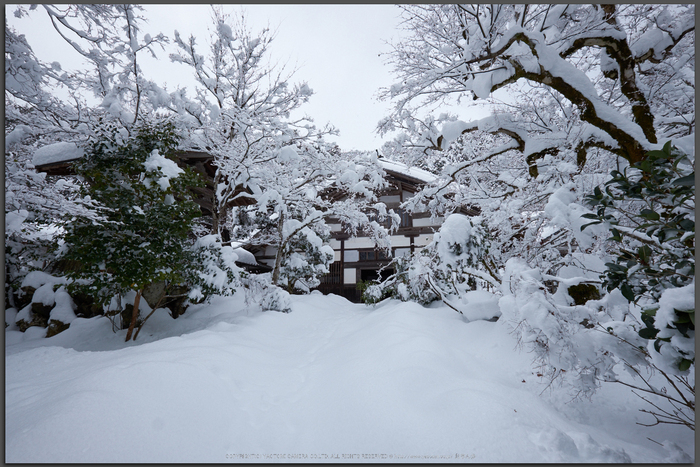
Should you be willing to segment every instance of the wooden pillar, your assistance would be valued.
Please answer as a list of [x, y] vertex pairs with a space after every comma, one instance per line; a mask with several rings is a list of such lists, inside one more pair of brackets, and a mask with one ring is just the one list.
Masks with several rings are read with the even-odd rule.
[[340, 275], [339, 282], [342, 288], [343, 286], [344, 288], [344, 239], [340, 239]]

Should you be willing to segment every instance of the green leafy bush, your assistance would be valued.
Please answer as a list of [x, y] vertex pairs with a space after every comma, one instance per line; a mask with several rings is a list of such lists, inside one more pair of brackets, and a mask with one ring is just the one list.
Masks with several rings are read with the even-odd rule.
[[[586, 198], [587, 204], [598, 209], [596, 213], [583, 216], [595, 220], [581, 228], [602, 223], [610, 224], [611, 240], [617, 243], [615, 262], [608, 262], [603, 284], [609, 292], [617, 288], [627, 300], [641, 306], [644, 326], [638, 333], [642, 338], [655, 340], [654, 347], [657, 352], [676, 335], [694, 341], [694, 306], [677, 308], [672, 307], [673, 313], [668, 319], [656, 315], [665, 292], [671, 290], [676, 294], [688, 292], [694, 283], [695, 261], [695, 177], [693, 164], [686, 155], [668, 142], [661, 150], [649, 152], [644, 160], [622, 170], [613, 171], [604, 189], [597, 188]], [[694, 354], [673, 342], [676, 354], [675, 363], [679, 371], [687, 371], [694, 362]]]
[[102, 305], [107, 305], [115, 295], [120, 297], [133, 290], [137, 292], [128, 340], [137, 318], [139, 301], [144, 288], [150, 284], [162, 281], [175, 284], [183, 282], [185, 272], [193, 265], [193, 255], [188, 240], [195, 219], [201, 215], [199, 208], [192, 198], [190, 187], [204, 186], [202, 180], [192, 170], [179, 168], [172, 159], [172, 152], [177, 146], [178, 139], [172, 124], [164, 122], [154, 124], [142, 123], [132, 130], [132, 134], [113, 124], [104, 124], [98, 128], [85, 152], [85, 156], [74, 164], [76, 172], [86, 180], [82, 195], [97, 201], [105, 210], [105, 219], [99, 222], [86, 218], [77, 217], [65, 225], [66, 232], [60, 258], [77, 266], [68, 271], [67, 275], [74, 280], [70, 286], [73, 292], [83, 293], [94, 298]]

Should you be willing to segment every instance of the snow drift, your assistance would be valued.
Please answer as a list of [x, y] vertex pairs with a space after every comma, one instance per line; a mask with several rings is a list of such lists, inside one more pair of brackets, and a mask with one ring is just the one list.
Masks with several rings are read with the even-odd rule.
[[6, 331], [6, 462], [403, 462], [691, 462], [693, 436], [676, 427], [643, 428], [634, 424], [642, 417], [639, 400], [622, 387], [607, 386], [591, 401], [570, 402], [570, 397], [546, 389], [531, 366], [530, 354], [519, 353], [506, 322], [466, 321], [452, 310], [389, 300], [374, 307], [352, 304], [339, 297], [316, 294], [293, 297], [292, 314], [265, 312], [246, 306], [241, 294], [190, 308], [186, 314], [174, 321], [162, 309], [155, 313], [140, 341], [124, 343], [123, 330], [113, 334], [107, 318], [75, 319], [67, 331], [45, 340], [12, 330]]

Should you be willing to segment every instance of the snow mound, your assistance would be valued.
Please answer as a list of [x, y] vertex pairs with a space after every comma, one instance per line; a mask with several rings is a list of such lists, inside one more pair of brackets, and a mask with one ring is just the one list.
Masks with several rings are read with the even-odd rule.
[[465, 305], [462, 310], [466, 319], [470, 321], [479, 320], [487, 320], [501, 316], [501, 311], [499, 305], [499, 298], [493, 294], [486, 291], [476, 290], [475, 291], [467, 292], [464, 297]]
[[237, 257], [237, 261], [241, 263], [253, 265], [258, 265], [257, 260], [253, 254], [247, 250], [240, 246], [236, 247], [233, 243], [232, 246], [233, 250]]
[[42, 271], [31, 271], [26, 275], [21, 284], [21, 287], [31, 287], [37, 289], [46, 284], [65, 284], [67, 279], [60, 277], [55, 277], [49, 274]]

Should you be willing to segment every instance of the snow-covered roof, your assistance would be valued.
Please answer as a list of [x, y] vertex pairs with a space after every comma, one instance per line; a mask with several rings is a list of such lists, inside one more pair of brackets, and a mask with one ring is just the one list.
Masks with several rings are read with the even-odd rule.
[[43, 146], [35, 151], [32, 162], [36, 166], [41, 166], [72, 161], [79, 159], [84, 156], [84, 151], [78, 147], [75, 143], [67, 142], [61, 142]]
[[253, 265], [258, 265], [257, 259], [255, 257], [252, 253], [244, 249], [242, 243], [231, 242], [231, 246], [238, 257], [237, 261], [241, 263]]
[[435, 175], [427, 171], [414, 167], [409, 167], [401, 162], [387, 160], [382, 158], [378, 160], [384, 170], [407, 176], [424, 183], [430, 183], [438, 179]]

